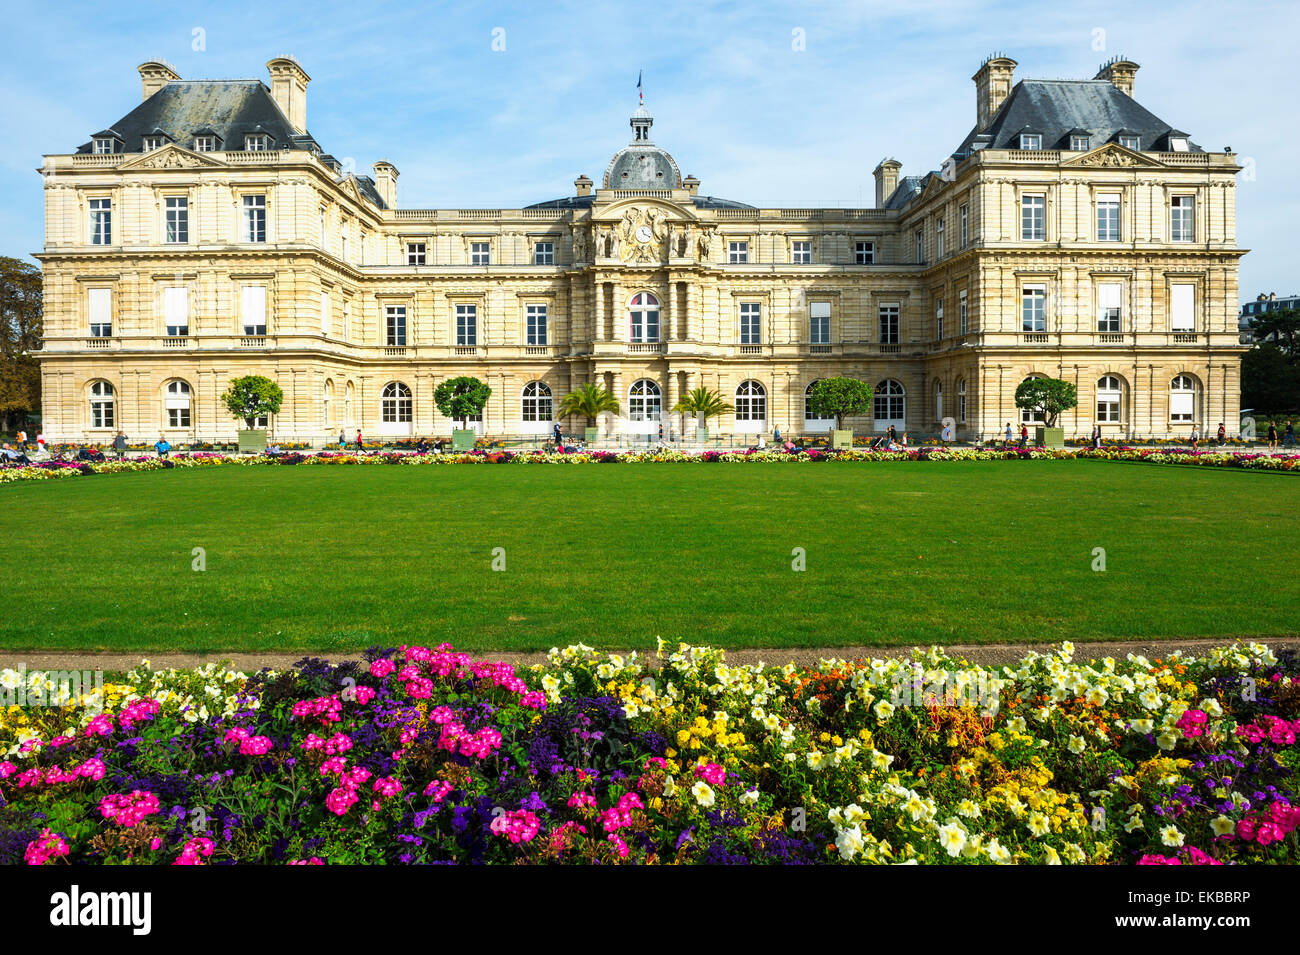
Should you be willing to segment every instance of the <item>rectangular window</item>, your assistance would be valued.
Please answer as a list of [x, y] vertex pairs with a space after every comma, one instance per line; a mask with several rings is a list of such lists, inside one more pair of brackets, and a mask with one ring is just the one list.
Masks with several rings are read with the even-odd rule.
[[426, 264], [426, 247], [425, 243], [407, 243], [407, 264], [410, 266], [422, 266]]
[[915, 232], [915, 262], [919, 264], [924, 262], [924, 234], [923, 229]]
[[792, 264], [811, 264], [812, 260], [812, 243], [809, 241], [796, 241], [792, 243]]
[[554, 243], [549, 241], [537, 242], [534, 245], [534, 264], [547, 266], [555, 264], [554, 251]]
[[944, 236], [944, 232], [945, 226], [944, 219], [940, 218], [936, 221], [936, 259], [942, 259], [945, 253]]
[[1041, 150], [1042, 146], [1042, 138], [1041, 134], [1020, 134], [1020, 150]]
[[856, 265], [870, 265], [874, 264], [874, 243], [866, 241], [859, 241], [854, 243], [854, 260]]
[[270, 149], [270, 141], [268, 135], [252, 134], [245, 137], [245, 151], [266, 151]]
[[188, 199], [184, 197], [167, 197], [165, 201], [165, 242], [170, 243], [188, 243]]
[[104, 138], [97, 138], [93, 140], [93, 153], [98, 154], [111, 154], [115, 152], [115, 140], [106, 137]]
[[264, 195], [247, 195], [242, 198], [243, 222], [244, 230], [243, 241], [261, 243], [266, 241], [266, 199]]
[[215, 151], [215, 139], [211, 136], [199, 136], [194, 139], [193, 148], [195, 152]]
[[330, 320], [331, 316], [330, 297], [327, 291], [322, 290], [320, 293], [320, 319], [321, 335], [328, 335], [330, 332]]
[[1022, 332], [1046, 332], [1046, 316], [1045, 312], [1046, 298], [1046, 285], [1027, 285], [1022, 288]]
[[90, 220], [90, 244], [107, 245], [111, 244], [112, 236], [111, 217], [111, 199], [105, 198], [93, 198], [89, 200]]
[[1101, 283], [1097, 286], [1098, 332], [1103, 333], [1120, 333], [1122, 329], [1122, 314], [1121, 310], [1122, 288], [1121, 283]]
[[485, 266], [490, 264], [490, 242], [474, 242], [470, 244], [470, 264], [477, 266]]
[[405, 306], [386, 306], [385, 310], [386, 320], [386, 344], [391, 347], [404, 347], [407, 343], [407, 311]]
[[740, 345], [756, 345], [761, 343], [761, 303], [740, 303]]
[[350, 302], [345, 300], [342, 305], [341, 321], [342, 325], [341, 330], [342, 336], [346, 341], [350, 336]]
[[1120, 241], [1120, 194], [1099, 194], [1096, 199], [1096, 227], [1097, 241]]
[[142, 151], [147, 153], [162, 148], [166, 141], [164, 137], [160, 136], [145, 136], [142, 142]]
[[1172, 242], [1194, 242], [1194, 207], [1195, 201], [1193, 196], [1175, 196], [1171, 201], [1171, 224], [1170, 237]]
[[455, 306], [456, 320], [456, 346], [477, 346], [477, 306], [473, 304], [459, 304]]
[[830, 343], [831, 304], [827, 302], [811, 302], [810, 307], [810, 343], [816, 345], [825, 345]]
[[944, 337], [944, 302], [941, 300], [936, 302], [935, 323], [936, 335], [936, 339], [941, 341]]
[[532, 346], [544, 346], [548, 344], [548, 306], [544, 304], [528, 304], [526, 308], [526, 344]]
[[880, 344], [898, 344], [900, 332], [900, 307], [897, 303], [881, 304], [879, 311]]
[[960, 206], [959, 215], [959, 234], [960, 246], [963, 250], [967, 247], [969, 239], [969, 226], [968, 205], [964, 204]]
[[1130, 150], [1136, 151], [1140, 151], [1140, 139], [1136, 136], [1123, 135], [1119, 137], [1119, 144], [1123, 147]]
[[1171, 305], [1170, 312], [1170, 329], [1174, 332], [1192, 332], [1196, 331], [1195, 308], [1195, 295], [1196, 285], [1188, 283], [1179, 283], [1170, 286]]
[[1022, 195], [1022, 240], [1027, 241], [1045, 240], [1045, 195]]
[[266, 316], [266, 290], [265, 286], [248, 285], [241, 288], [241, 313], [243, 329], [243, 334], [247, 336], [262, 336], [266, 334], [267, 327]]
[[163, 296], [166, 336], [181, 337], [188, 335], [188, 312], [189, 298], [188, 289], [183, 286], [164, 287]]
[[739, 241], [737, 242], [730, 242], [728, 246], [728, 262], [732, 264], [746, 264], [748, 261], [748, 245], [747, 241]]
[[1071, 136], [1070, 143], [1070, 149], [1073, 151], [1088, 151], [1090, 144], [1090, 138], [1086, 135], [1076, 134]]
[[112, 337], [112, 291], [108, 288], [90, 288], [87, 293], [89, 329], [91, 337]]
[[966, 290], [959, 291], [959, 334], [965, 336], [968, 332], [968, 299]]

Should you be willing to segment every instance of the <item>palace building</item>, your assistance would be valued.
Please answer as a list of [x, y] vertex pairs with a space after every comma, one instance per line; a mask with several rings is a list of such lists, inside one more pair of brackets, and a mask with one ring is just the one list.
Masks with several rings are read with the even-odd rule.
[[1023, 420], [1012, 396], [1027, 376], [1059, 376], [1078, 385], [1079, 407], [1061, 418], [1067, 436], [1087, 434], [1097, 421], [1107, 437], [1166, 436], [1237, 425], [1239, 406], [1238, 258], [1235, 229], [1235, 155], [1203, 149], [1133, 98], [1137, 63], [1113, 59], [1092, 80], [1014, 80], [1015, 60], [995, 55], [976, 71], [976, 123], [936, 171], [906, 177], [892, 158], [878, 163], [874, 208], [760, 208], [708, 194], [652, 136], [653, 119], [643, 105], [631, 115], [631, 139], [612, 156], [599, 183], [580, 175], [570, 196], [509, 209], [410, 209], [398, 204], [398, 168], [382, 160], [368, 177], [347, 171], [307, 131], [306, 70], [291, 57], [270, 60], [268, 80], [184, 80], [162, 61], [142, 64], [142, 103], [76, 149], [43, 157], [45, 340], [41, 358], [45, 431], [51, 441], [106, 441], [120, 428], [133, 440], [232, 440], [239, 426], [218, 401], [231, 378], [259, 373], [279, 382], [286, 400], [269, 425], [276, 441], [321, 441], [341, 430], [388, 437], [448, 434], [432, 396], [440, 380], [471, 374], [492, 388], [479, 430], [503, 437], [548, 433], [561, 397], [586, 382], [600, 382], [618, 396], [622, 411], [606, 432], [692, 438], [695, 422], [669, 413], [684, 392], [705, 385], [736, 407], [710, 429], [735, 436], [825, 432], [833, 423], [811, 416], [809, 386], [828, 375], [860, 377], [875, 388], [874, 414], [847, 423], [861, 433], [887, 429], [934, 435], [950, 417], [960, 439], [986, 439]]

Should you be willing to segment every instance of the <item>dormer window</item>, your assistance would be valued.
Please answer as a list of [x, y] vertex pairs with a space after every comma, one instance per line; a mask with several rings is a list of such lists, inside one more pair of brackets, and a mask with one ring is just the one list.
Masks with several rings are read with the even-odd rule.
[[263, 134], [250, 134], [245, 137], [245, 151], [266, 151], [270, 149], [270, 137]]
[[1185, 137], [1171, 137], [1169, 141], [1171, 151], [1180, 152], [1189, 151], [1189, 140]]
[[194, 140], [194, 151], [198, 152], [215, 151], [215, 137], [211, 136], [197, 136]]
[[1042, 138], [1041, 134], [1022, 133], [1020, 136], [1020, 150], [1042, 150]]
[[115, 141], [110, 137], [97, 137], [93, 139], [93, 153], [98, 154], [111, 154], [115, 152]]
[[166, 141], [165, 137], [158, 135], [143, 136], [142, 145], [142, 151], [147, 153], [161, 148], [165, 145]]
[[1134, 151], [1140, 151], [1140, 137], [1133, 135], [1120, 135], [1118, 138], [1119, 145], [1127, 149]]
[[1086, 135], [1075, 134], [1070, 136], [1070, 149], [1073, 151], [1087, 151], [1090, 147], [1090, 137]]

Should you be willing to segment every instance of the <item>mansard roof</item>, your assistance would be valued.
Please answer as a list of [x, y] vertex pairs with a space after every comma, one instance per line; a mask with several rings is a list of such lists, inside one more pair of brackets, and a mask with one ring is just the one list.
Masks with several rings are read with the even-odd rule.
[[[295, 133], [287, 118], [273, 99], [268, 88], [260, 80], [173, 80], [164, 85], [111, 127], [123, 141], [123, 152], [143, 152], [143, 137], [161, 132], [188, 148], [196, 135], [217, 135], [227, 144], [241, 149], [247, 133], [263, 133], [272, 137], [274, 148], [320, 149], [310, 135]], [[78, 153], [92, 153], [92, 143], [86, 143], [77, 148]]]
[[[1019, 132], [1027, 130], [1043, 133], [1042, 149], [1068, 149], [1070, 134], [1089, 133], [1093, 147], [1115, 140], [1120, 132], [1140, 136], [1140, 150], [1170, 151], [1169, 137], [1181, 134], [1108, 80], [1025, 80], [1016, 84], [986, 130], [972, 129], [955, 153], [960, 159], [968, 154], [978, 135], [991, 149], [1017, 149]], [[1189, 143], [1190, 151], [1202, 152], [1201, 147]]]

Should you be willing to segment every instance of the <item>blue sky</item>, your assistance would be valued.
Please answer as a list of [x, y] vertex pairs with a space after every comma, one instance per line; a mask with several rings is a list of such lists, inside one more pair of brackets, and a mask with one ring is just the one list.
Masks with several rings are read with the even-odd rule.
[[280, 54], [294, 54], [312, 77], [307, 96], [308, 127], [325, 149], [365, 172], [381, 157], [400, 169], [399, 204], [406, 207], [514, 207], [572, 193], [572, 180], [582, 172], [598, 181], [609, 158], [628, 138], [638, 70], [644, 70], [646, 101], [655, 116], [655, 137], [709, 193], [757, 205], [872, 204], [872, 168], [887, 154], [899, 159], [906, 175], [936, 168], [974, 123], [973, 74], [986, 54], [998, 50], [1018, 60], [1017, 78], [1091, 78], [1102, 60], [1121, 53], [1141, 64], [1135, 87], [1139, 102], [1210, 150], [1231, 146], [1252, 168], [1238, 177], [1239, 245], [1252, 250], [1241, 266], [1241, 294], [1300, 292], [1295, 236], [1300, 216], [1300, 180], [1292, 157], [1297, 116], [1293, 51], [1300, 28], [1300, 4], [1286, 3], [1011, 2], [944, 0], [809, 3], [725, 2], [378, 4], [278, 1], [254, 3], [45, 3], [38, 14], [9, 17], [0, 40], [0, 123], [7, 133], [0, 155], [0, 254], [26, 256], [42, 246], [42, 193], [36, 169], [43, 154], [69, 152], [139, 102], [138, 63], [164, 57], [186, 78], [266, 77], [265, 61]]

